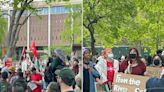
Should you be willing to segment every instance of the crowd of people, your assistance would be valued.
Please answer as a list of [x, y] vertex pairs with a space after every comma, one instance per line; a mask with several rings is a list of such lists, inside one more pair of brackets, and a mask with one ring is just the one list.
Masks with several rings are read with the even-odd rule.
[[0, 67], [0, 92], [81, 92], [81, 81], [80, 66], [81, 66], [79, 62], [81, 60], [76, 57], [73, 57], [72, 59], [67, 56], [67, 59], [66, 57], [63, 53], [63, 51], [59, 49], [55, 49], [51, 54], [52, 54], [52, 57], [47, 57], [49, 58], [42, 60], [43, 59], [39, 59], [36, 61], [31, 60], [30, 56], [28, 55], [19, 62], [18, 65], [9, 67], [3, 66]]
[[[124, 56], [121, 56], [119, 60], [115, 59], [111, 48], [107, 48], [102, 51], [100, 56], [99, 56], [95, 59], [94, 60], [90, 50], [88, 49], [83, 48], [82, 50], [83, 58], [83, 66], [82, 68], [80, 63], [80, 59], [76, 58], [75, 57], [71, 58], [67, 55], [67, 59], [60, 49], [55, 49], [51, 54], [52, 56], [45, 59], [40, 58], [36, 61], [31, 60], [30, 56], [28, 55], [17, 64], [19, 65], [7, 67], [3, 66], [0, 67], [0, 92], [81, 92], [83, 89], [83, 92], [99, 92], [97, 86], [95, 85], [98, 85], [103, 88], [103, 92], [109, 92], [112, 90], [113, 86], [114, 77], [116, 73], [122, 73], [136, 75], [145, 76], [149, 76], [149, 74], [146, 69], [147, 69], [147, 66], [161, 68], [164, 66], [164, 53], [162, 53], [162, 50], [158, 50], [154, 56], [149, 56], [141, 57], [138, 50], [135, 48], [131, 48], [129, 51], [127, 56], [123, 55]], [[161, 73], [161, 74], [160, 78], [155, 77], [148, 79], [146, 83], [145, 84], [147, 91], [148, 92], [163, 92], [164, 90], [164, 69]], [[83, 68], [83, 77], [81, 77], [81, 75], [80, 70]]]
[[[83, 89], [84, 91], [82, 92], [96, 92], [96, 85], [100, 85], [103, 89], [101, 91], [103, 90], [103, 92], [108, 92], [112, 91], [113, 85], [114, 75], [117, 73], [122, 73], [136, 75], [145, 76], [149, 76], [146, 69], [147, 66], [154, 67], [162, 68], [163, 65], [164, 67], [164, 50], [162, 53], [162, 50], [158, 50], [154, 56], [153, 57], [149, 56], [147, 56], [141, 57], [138, 50], [135, 48], [131, 48], [128, 53], [128, 55], [124, 55], [118, 60], [114, 59], [114, 55], [111, 48], [107, 48], [102, 51], [100, 57], [99, 55], [96, 59], [92, 59], [93, 56], [92, 55], [90, 50], [85, 48], [83, 48]], [[164, 92], [164, 71], [161, 72], [161, 76], [160, 78], [154, 77], [149, 79], [145, 84], [147, 92]]]

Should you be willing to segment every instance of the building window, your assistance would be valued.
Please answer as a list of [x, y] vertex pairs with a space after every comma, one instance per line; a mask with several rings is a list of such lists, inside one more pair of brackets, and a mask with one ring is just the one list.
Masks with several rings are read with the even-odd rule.
[[58, 14], [69, 13], [69, 9], [67, 9], [63, 6], [53, 6], [55, 7], [51, 7], [51, 14]]

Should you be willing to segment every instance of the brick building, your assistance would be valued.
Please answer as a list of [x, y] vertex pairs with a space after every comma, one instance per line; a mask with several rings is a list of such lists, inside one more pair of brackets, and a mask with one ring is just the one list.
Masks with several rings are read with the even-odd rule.
[[[44, 2], [38, 0], [33, 3], [39, 11], [38, 12], [39, 17], [35, 15], [30, 16], [26, 23], [23, 26], [20, 31], [18, 41], [16, 45], [16, 51], [17, 55], [20, 55], [23, 48], [23, 47], [27, 47], [28, 52], [29, 51], [32, 41], [35, 41], [37, 48], [37, 50], [43, 51], [43, 49], [52, 46], [56, 45], [67, 46], [71, 46], [71, 42], [62, 40], [61, 33], [64, 29], [64, 23], [66, 16], [70, 13], [69, 9], [64, 6], [68, 5], [68, 3], [64, 2], [54, 2], [49, 5]], [[71, 3], [72, 4], [78, 4], [83, 2], [80, 0], [72, 0]], [[29, 12], [27, 11], [25, 11], [24, 15], [27, 15], [25, 14]], [[8, 17], [8, 22], [10, 22], [10, 17]], [[81, 46], [81, 43], [77, 43], [80, 44], [77, 46]], [[25, 19], [24, 18], [23, 16], [21, 20]], [[10, 14], [12, 11], [13, 10], [10, 10]], [[81, 31], [80, 29], [79, 33]], [[49, 50], [48, 52], [50, 52]]]

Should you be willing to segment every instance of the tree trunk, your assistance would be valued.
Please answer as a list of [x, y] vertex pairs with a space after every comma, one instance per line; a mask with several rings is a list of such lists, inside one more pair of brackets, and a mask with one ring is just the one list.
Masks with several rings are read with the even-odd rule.
[[90, 34], [91, 36], [91, 47], [92, 55], [95, 55], [96, 54], [95, 45], [95, 41], [94, 34]]
[[91, 49], [92, 55], [95, 55], [96, 54], [95, 45], [94, 30], [95, 29], [91, 26], [90, 25], [89, 29], [91, 40]]
[[8, 50], [7, 54], [7, 58], [12, 58], [12, 56], [13, 56], [15, 51], [15, 47], [13, 46], [11, 47], [9, 47]]

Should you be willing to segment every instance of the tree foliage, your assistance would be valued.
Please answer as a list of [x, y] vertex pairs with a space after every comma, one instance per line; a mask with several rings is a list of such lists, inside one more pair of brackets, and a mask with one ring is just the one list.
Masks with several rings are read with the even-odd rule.
[[[93, 26], [95, 33], [94, 31], [94, 36], [96, 39], [96, 45], [103, 45], [107, 47], [113, 47], [117, 45], [128, 45], [140, 48], [145, 47], [149, 47], [154, 51], [157, 49], [161, 48], [163, 46], [164, 38], [164, 26], [163, 28], [164, 22], [164, 11], [163, 7], [164, 5], [163, 0], [109, 0], [111, 1], [105, 0], [100, 0], [102, 1], [97, 0], [98, 3], [93, 4], [91, 4], [95, 2], [95, 0], [90, 2], [86, 0], [84, 0], [84, 24], [85, 24], [89, 23], [87, 17], [91, 20], [95, 19], [96, 16], [105, 16], [94, 24]], [[90, 32], [90, 30], [84, 26], [85, 27], [87, 32], [84, 32], [84, 39], [88, 36], [88, 32]], [[93, 6], [94, 4], [94, 8], [88, 8]], [[84, 42], [86, 41], [85, 39]]]
[[[31, 16], [32, 13], [36, 11], [36, 9], [32, 6], [33, 0], [15, 0], [11, 1], [9, 0], [5, 0], [1, 2], [2, 5], [6, 5], [6, 9], [10, 7], [12, 8], [12, 10], [10, 14], [7, 15], [9, 15], [11, 20], [10, 19], [9, 30], [7, 32], [7, 49], [8, 47], [7, 57], [12, 57], [12, 56], [14, 53], [15, 48], [18, 38], [19, 32], [21, 31], [21, 27], [25, 24], [29, 16]], [[24, 20], [22, 21], [21, 22], [21, 18], [25, 12], [26, 10], [26, 13], [29, 9], [30, 13], [29, 14], [27, 13]]]
[[[0, 17], [0, 44], [2, 44], [3, 41], [5, 37], [5, 33], [7, 28], [7, 24], [6, 20], [2, 17]], [[1, 46], [2, 46], [3, 45], [1, 45]]]
[[[83, 19], [82, 14], [82, 6], [83, 5], [79, 4], [70, 5], [72, 4], [68, 5], [67, 4], [66, 9], [70, 10], [69, 11], [69, 13], [66, 18], [64, 24], [64, 31], [61, 33], [62, 37], [63, 40], [68, 41], [71, 43], [72, 41], [72, 36], [73, 38], [73, 43], [76, 44], [81, 44], [82, 40], [81, 36], [82, 34], [81, 35], [82, 25], [82, 17]], [[73, 11], [72, 13], [71, 9], [72, 7]], [[70, 25], [74, 24], [73, 25], [73, 26]], [[73, 17], [73, 21], [72, 19]]]

